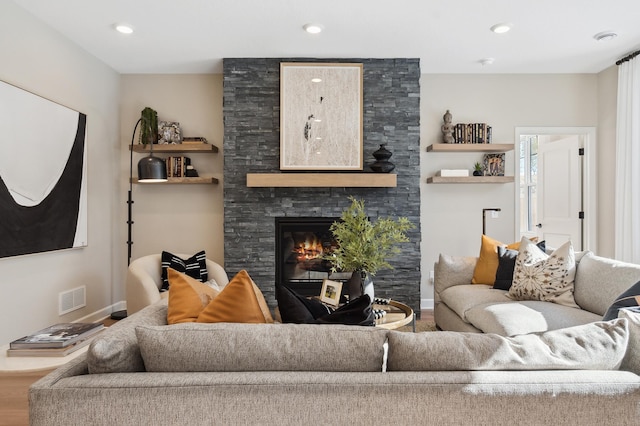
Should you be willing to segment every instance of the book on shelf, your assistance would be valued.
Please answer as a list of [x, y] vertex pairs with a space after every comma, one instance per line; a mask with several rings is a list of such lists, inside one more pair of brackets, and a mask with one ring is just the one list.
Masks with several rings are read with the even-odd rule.
[[208, 142], [206, 138], [202, 137], [184, 137], [182, 141], [183, 144], [208, 144]]
[[96, 333], [104, 328], [103, 323], [59, 323], [38, 331], [34, 333], [11, 342], [10, 349], [33, 349], [38, 348], [42, 349], [63, 348], [67, 347], [84, 339]]
[[64, 347], [58, 348], [36, 348], [14, 349], [11, 348], [7, 349], [7, 357], [61, 357], [66, 356], [76, 351], [89, 345], [95, 335], [95, 333], [88, 336], [83, 339]]
[[191, 165], [191, 160], [189, 157], [181, 156], [170, 156], [165, 159], [167, 174], [168, 177], [186, 177], [187, 166]]
[[469, 170], [465, 169], [442, 169], [436, 173], [437, 176], [446, 177], [468, 177], [469, 175]]

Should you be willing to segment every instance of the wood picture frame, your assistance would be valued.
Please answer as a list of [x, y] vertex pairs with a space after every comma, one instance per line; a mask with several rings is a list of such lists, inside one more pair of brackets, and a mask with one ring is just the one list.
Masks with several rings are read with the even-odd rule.
[[342, 288], [343, 283], [342, 282], [325, 279], [324, 278], [320, 295], [320, 300], [323, 302], [333, 306], [338, 306], [341, 294]]
[[292, 63], [282, 62], [280, 68], [280, 170], [348, 170], [355, 171], [363, 169], [363, 63]]

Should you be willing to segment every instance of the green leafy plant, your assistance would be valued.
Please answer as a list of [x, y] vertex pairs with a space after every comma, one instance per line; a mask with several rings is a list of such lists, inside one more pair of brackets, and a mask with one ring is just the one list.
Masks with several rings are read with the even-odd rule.
[[474, 165], [474, 170], [478, 172], [482, 172], [483, 171], [483, 167], [481, 163], [480, 162], [476, 162]]
[[365, 212], [364, 201], [349, 197], [352, 202], [351, 206], [344, 211], [341, 216], [341, 221], [336, 221], [331, 225], [330, 229], [339, 247], [323, 258], [332, 263], [332, 271], [354, 271], [359, 270], [364, 271], [373, 276], [381, 269], [394, 269], [387, 259], [401, 252], [397, 244], [410, 241], [405, 232], [415, 227], [406, 217], [401, 217], [396, 220], [389, 218], [379, 218], [373, 224]]
[[145, 107], [141, 113], [141, 119], [140, 144], [150, 144], [157, 143], [158, 139], [158, 127], [157, 112], [149, 107]]

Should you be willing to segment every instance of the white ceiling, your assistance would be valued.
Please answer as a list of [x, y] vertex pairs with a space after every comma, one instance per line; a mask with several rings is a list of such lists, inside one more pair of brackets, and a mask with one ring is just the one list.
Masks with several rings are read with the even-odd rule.
[[[223, 58], [235, 57], [384, 58], [420, 58], [422, 73], [597, 73], [614, 64], [616, 60], [640, 47], [640, 0], [299, 0], [13, 0], [18, 4], [121, 73], [221, 73]], [[500, 22], [513, 23], [513, 30], [503, 35], [493, 34], [488, 28]], [[322, 24], [325, 29], [320, 35], [309, 35], [301, 29], [303, 25], [312, 22]], [[125, 22], [135, 27], [135, 32], [128, 36], [115, 32], [112, 25]], [[611, 29], [619, 36], [607, 42], [596, 42], [593, 35]], [[493, 65], [481, 66], [480, 59], [495, 58]]]

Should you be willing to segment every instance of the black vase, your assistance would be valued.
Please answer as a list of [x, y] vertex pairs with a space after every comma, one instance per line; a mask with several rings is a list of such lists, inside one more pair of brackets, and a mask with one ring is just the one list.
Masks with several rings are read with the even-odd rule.
[[388, 161], [392, 154], [389, 150], [386, 149], [385, 144], [380, 144], [380, 148], [378, 150], [374, 151], [372, 155], [376, 158], [376, 162], [372, 163], [370, 167], [374, 172], [383, 173], [388, 173], [395, 169], [395, 165], [389, 161]]
[[348, 281], [346, 281], [347, 292], [349, 296], [349, 300], [352, 301], [356, 298], [364, 294], [369, 295], [371, 301], [375, 300], [374, 299], [374, 290], [373, 281], [370, 275], [366, 272], [362, 270], [355, 270], [352, 274]]

